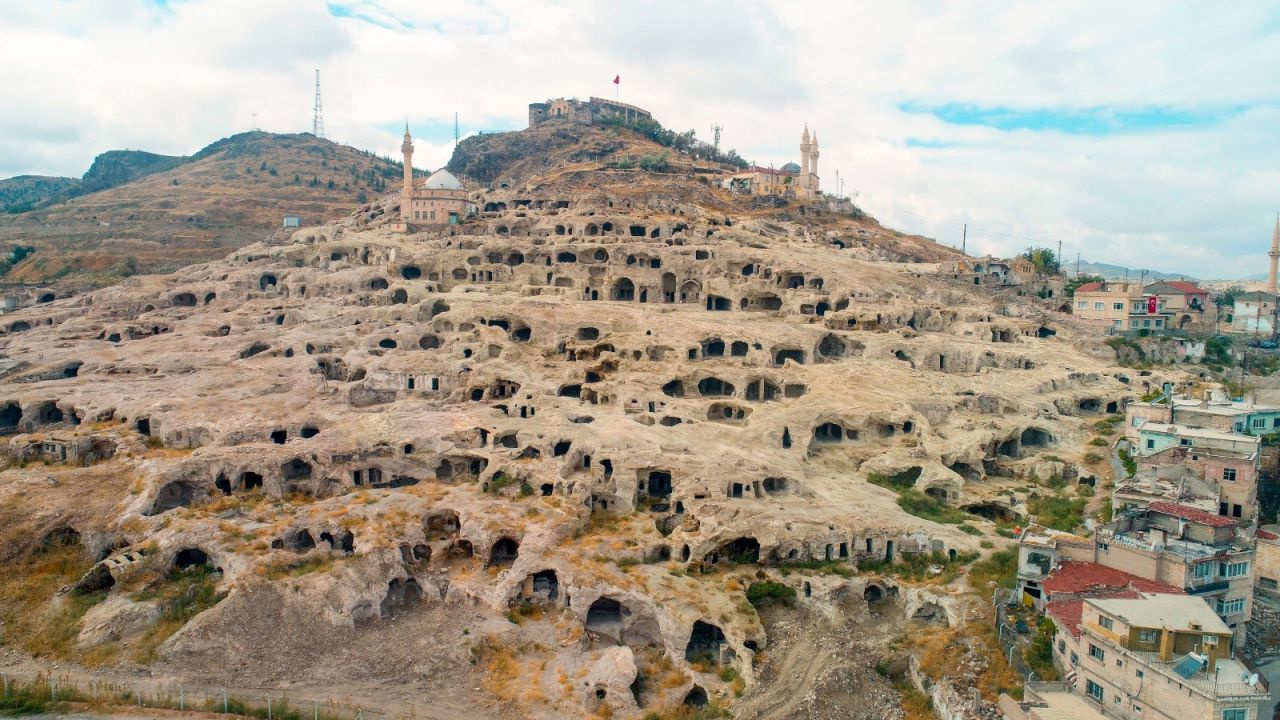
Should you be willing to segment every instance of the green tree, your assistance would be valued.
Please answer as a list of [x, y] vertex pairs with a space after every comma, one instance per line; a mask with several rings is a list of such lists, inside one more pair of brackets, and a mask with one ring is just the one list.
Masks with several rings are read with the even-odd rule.
[[1218, 308], [1233, 308], [1236, 297], [1246, 292], [1241, 286], [1233, 285], [1222, 291], [1213, 299]]
[[1101, 282], [1104, 280], [1101, 276], [1095, 275], [1078, 275], [1068, 281], [1065, 287], [1065, 291], [1068, 297], [1073, 297], [1076, 290], [1083, 285], [1094, 282]]
[[1038, 273], [1049, 274], [1056, 274], [1060, 271], [1059, 261], [1054, 251], [1048, 248], [1035, 248], [1029, 247], [1021, 256], [1031, 261], [1035, 267]]

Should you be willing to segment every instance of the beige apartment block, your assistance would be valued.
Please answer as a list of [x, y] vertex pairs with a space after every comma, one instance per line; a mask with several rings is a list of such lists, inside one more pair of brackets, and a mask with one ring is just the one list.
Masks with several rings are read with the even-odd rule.
[[1128, 720], [1261, 720], [1269, 716], [1269, 694], [1264, 682], [1232, 654], [1233, 631], [1200, 599], [1192, 596], [1139, 594], [1131, 598], [1084, 599], [1078, 624], [1060, 626], [1055, 638], [1054, 659], [1067, 681], [1061, 690], [1073, 693], [1104, 716]]

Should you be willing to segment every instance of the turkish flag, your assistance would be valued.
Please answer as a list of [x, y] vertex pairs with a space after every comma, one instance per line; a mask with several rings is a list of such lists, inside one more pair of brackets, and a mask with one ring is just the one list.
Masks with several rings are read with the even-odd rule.
[[1147, 310], [1148, 314], [1157, 314], [1157, 296], [1149, 296], [1147, 303]]
[[615, 77], [612, 82], [616, 85], [620, 84], [620, 75], [615, 75]]

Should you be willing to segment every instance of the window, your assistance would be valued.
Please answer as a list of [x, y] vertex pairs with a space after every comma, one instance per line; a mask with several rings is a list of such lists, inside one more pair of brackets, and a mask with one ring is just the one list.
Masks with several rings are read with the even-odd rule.
[[1214, 568], [1212, 563], [1202, 563], [1195, 566], [1195, 573], [1194, 571], [1195, 578], [1200, 579], [1212, 577]]
[[1144, 328], [1148, 328], [1151, 326], [1151, 322], [1149, 319], [1145, 319], [1141, 322]]
[[1114, 302], [1113, 305], [1113, 310], [1122, 311], [1124, 310], [1124, 302]]
[[1154, 439], [1147, 439], [1146, 444], [1146, 448], [1149, 449], [1154, 449], [1154, 445], [1155, 445]]
[[[1139, 630], [1138, 637], [1139, 642], [1143, 643], [1152, 644], [1156, 642], [1156, 630]], [[1139, 676], [1141, 676], [1141, 671], [1139, 671]]]
[[1258, 582], [1261, 587], [1268, 589], [1277, 589], [1280, 585], [1274, 578], [1258, 577]]
[[1113, 630], [1113, 622], [1111, 618], [1104, 616], [1100, 616], [1099, 621], [1099, 625], [1103, 628], [1107, 630]]
[[1154, 321], [1155, 327], [1160, 328], [1158, 327], [1162, 327], [1163, 320], [1158, 318]]
[[1222, 599], [1218, 599], [1217, 604], [1217, 612], [1220, 616], [1224, 616], [1236, 614], [1243, 612], [1245, 602], [1243, 598], [1238, 598], [1233, 600], [1225, 601]]
[[1145, 675], [1143, 670], [1140, 669], [1135, 671], [1135, 673], [1136, 677], [1140, 679], [1145, 677]]
[[1078, 301], [1077, 304], [1077, 309], [1087, 309], [1088, 304], [1087, 301]]
[[1079, 657], [1077, 653], [1073, 651], [1070, 655], [1070, 662], [1072, 666], [1078, 666], [1079, 662]]
[[1224, 577], [1231, 578], [1239, 577], [1247, 575], [1249, 562], [1236, 562], [1234, 563], [1219, 563], [1219, 574]]
[[1238, 504], [1233, 504], [1232, 509], [1232, 517], [1237, 518], [1242, 518], [1242, 506]]
[[1113, 321], [1114, 328], [1115, 327], [1122, 327], [1123, 323], [1122, 320], [1117, 319]]
[[1090, 644], [1089, 649], [1089, 655], [1093, 658], [1099, 661], [1103, 661], [1105, 658], [1105, 652], [1096, 645]]
[[1179, 442], [1181, 446], [1188, 447], [1192, 446], [1192, 440], [1188, 438], [1179, 438]]
[[1252, 428], [1265, 428], [1266, 424], [1265, 418], [1253, 418], [1251, 423]]
[[1086, 680], [1086, 692], [1090, 697], [1099, 702], [1103, 700], [1104, 695], [1103, 688], [1092, 680]]
[[1133, 706], [1133, 711], [1137, 714], [1141, 714], [1142, 712], [1142, 708], [1139, 704], [1133, 703], [1132, 708]]
[[1273, 419], [1273, 422], [1272, 427], [1275, 428], [1280, 428], [1280, 417]]
[[1237, 470], [1234, 468], [1224, 468], [1222, 480], [1227, 481], [1235, 481], [1237, 478]]
[[1100, 301], [1094, 303], [1094, 308], [1092, 309], [1100, 311], [1104, 309], [1104, 303]]
[[1248, 708], [1229, 708], [1222, 711], [1221, 720], [1248, 720]]
[[[1059, 640], [1057, 644], [1058, 654], [1065, 652], [1066, 645], [1064, 640]], [[1274, 580], [1273, 585], [1274, 587]]]

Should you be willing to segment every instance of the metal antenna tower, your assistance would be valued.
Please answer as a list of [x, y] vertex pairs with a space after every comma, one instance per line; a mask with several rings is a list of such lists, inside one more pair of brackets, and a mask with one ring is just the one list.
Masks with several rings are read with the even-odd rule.
[[719, 156], [719, 149], [722, 127], [721, 125], [715, 124], [712, 129], [714, 138], [713, 143], [714, 151], [717, 157]]
[[315, 93], [313, 123], [313, 135], [319, 138], [325, 138], [326, 136], [324, 124], [321, 97], [320, 82], [320, 70], [316, 69]]
[[459, 143], [460, 139], [459, 125], [458, 118], [458, 114], [459, 113], [455, 112], [455, 125], [454, 129], [455, 143], [455, 149]]

